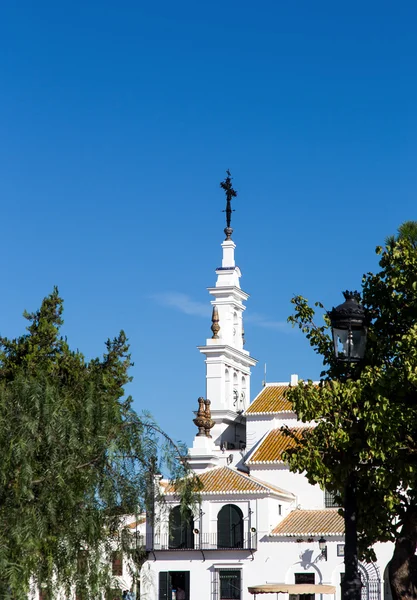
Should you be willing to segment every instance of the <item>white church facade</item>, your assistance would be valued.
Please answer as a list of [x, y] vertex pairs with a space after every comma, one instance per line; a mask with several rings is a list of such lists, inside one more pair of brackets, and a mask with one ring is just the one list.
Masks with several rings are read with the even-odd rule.
[[[281, 456], [291, 441], [279, 430], [283, 424], [296, 429], [307, 426], [298, 420], [285, 396], [285, 389], [298, 380], [294, 374], [289, 382], [268, 384], [251, 401], [250, 370], [257, 364], [244, 345], [244, 303], [249, 297], [240, 287], [241, 272], [235, 263], [235, 246], [228, 228], [222, 247], [222, 264], [216, 271], [216, 285], [208, 290], [212, 298], [212, 335], [199, 350], [206, 359], [206, 397], [200, 399], [195, 419], [197, 433], [189, 452], [189, 462], [203, 483], [200, 504], [190, 514], [181, 514], [177, 501], [168, 486], [165, 490], [167, 501], [159, 510], [153, 526], [148, 521], [146, 541], [148, 557], [141, 570], [140, 598], [148, 600], [249, 600], [272, 584], [279, 584], [286, 595], [281, 595], [282, 600], [298, 600], [298, 584], [310, 584], [311, 593], [306, 600], [328, 593], [338, 600], [341, 596], [340, 585], [344, 570], [344, 521], [334, 506], [332, 497], [318, 486], [311, 486], [304, 475], [291, 473]], [[393, 550], [392, 544], [376, 544], [376, 564], [361, 564], [362, 600], [390, 600], [390, 592], [385, 570]]]

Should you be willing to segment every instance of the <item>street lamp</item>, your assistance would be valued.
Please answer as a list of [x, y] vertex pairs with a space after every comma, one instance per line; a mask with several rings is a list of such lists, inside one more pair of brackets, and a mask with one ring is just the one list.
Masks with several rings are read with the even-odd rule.
[[359, 302], [359, 293], [346, 291], [343, 294], [345, 298], [345, 302], [334, 308], [328, 313], [331, 322], [335, 355], [336, 359], [340, 361], [353, 363], [358, 362], [364, 357], [367, 335], [366, 317], [364, 308]]
[[326, 539], [322, 536], [318, 541], [319, 545], [319, 548], [321, 552], [321, 557], [325, 559], [327, 562], [327, 543]]
[[[358, 363], [364, 357], [367, 337], [367, 317], [364, 309], [360, 302], [359, 292], [344, 292], [345, 302], [330, 311], [328, 315], [331, 323], [335, 356], [338, 361], [350, 363]], [[357, 513], [356, 480], [354, 469], [349, 474], [345, 483], [344, 506], [345, 544], [344, 554], [345, 574], [342, 585], [342, 594], [343, 600], [361, 600], [361, 591], [362, 585], [358, 565], [357, 540]]]

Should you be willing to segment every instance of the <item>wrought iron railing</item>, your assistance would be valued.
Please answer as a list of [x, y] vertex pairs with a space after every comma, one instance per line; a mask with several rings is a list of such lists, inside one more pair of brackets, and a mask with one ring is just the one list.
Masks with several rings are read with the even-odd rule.
[[257, 534], [250, 532], [241, 536], [235, 536], [235, 539], [226, 540], [224, 539], [218, 539], [217, 533], [196, 533], [181, 541], [175, 540], [168, 534], [148, 534], [146, 537], [146, 550], [173, 550], [171, 551], [185, 550], [257, 550]]

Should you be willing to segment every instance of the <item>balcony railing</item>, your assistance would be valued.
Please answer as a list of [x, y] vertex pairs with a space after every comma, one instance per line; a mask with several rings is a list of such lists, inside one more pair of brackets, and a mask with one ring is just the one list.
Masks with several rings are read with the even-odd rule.
[[221, 550], [225, 551], [236, 550], [247, 550], [252, 551], [257, 549], [257, 534], [250, 532], [235, 540], [218, 540], [218, 533], [204, 533], [194, 534], [180, 543], [175, 542], [168, 534], [147, 534], [146, 539], [146, 550], [180, 551], [189, 550]]

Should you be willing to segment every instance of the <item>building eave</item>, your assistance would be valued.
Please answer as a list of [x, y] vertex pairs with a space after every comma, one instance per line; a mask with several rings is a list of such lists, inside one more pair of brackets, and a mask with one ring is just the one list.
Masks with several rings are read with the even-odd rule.
[[324, 530], [322, 531], [307, 532], [285, 533], [269, 533], [267, 537], [279, 537], [290, 538], [311, 537], [319, 537], [323, 536], [330, 537], [342, 537], [345, 535], [344, 532], [331, 532]]
[[[223, 296], [229, 296], [232, 294], [238, 297], [242, 301], [246, 301], [250, 296], [240, 288], [236, 286], [222, 286], [220, 287], [208, 287], [207, 289], [209, 293], [218, 297]], [[221, 269], [216, 271], [217, 274], [225, 273], [224, 269]], [[235, 269], [230, 269], [231, 273]]]
[[208, 356], [225, 355], [231, 358], [236, 357], [240, 360], [238, 361], [245, 363], [250, 366], [255, 366], [258, 362], [258, 360], [252, 357], [247, 353], [239, 350], [231, 346], [226, 344], [222, 345], [218, 344], [212, 344], [214, 345], [197, 346], [198, 350]]

